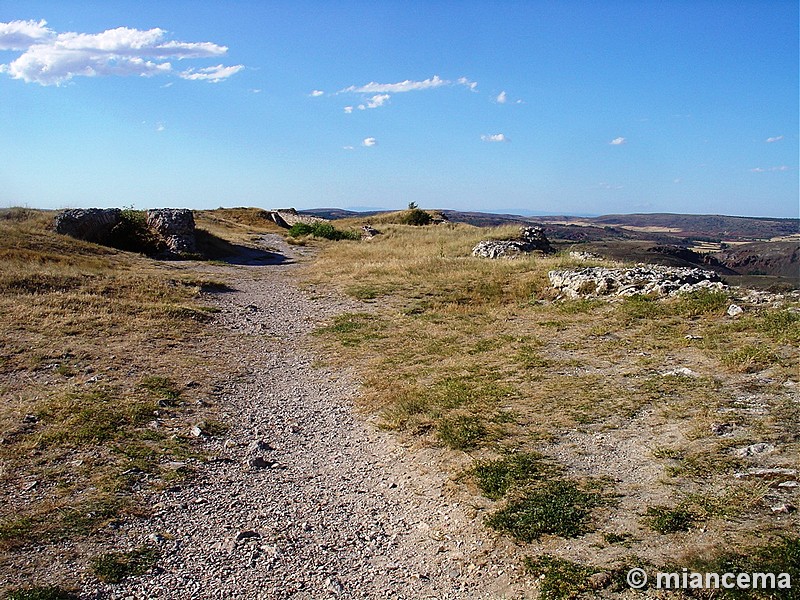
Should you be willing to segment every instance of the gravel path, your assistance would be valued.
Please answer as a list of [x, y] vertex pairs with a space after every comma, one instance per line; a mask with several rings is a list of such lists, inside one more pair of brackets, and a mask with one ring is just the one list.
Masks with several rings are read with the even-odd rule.
[[511, 544], [488, 535], [477, 516], [466, 514], [448, 489], [448, 477], [437, 466], [435, 452], [411, 453], [390, 436], [354, 414], [352, 402], [359, 389], [353, 374], [322, 366], [306, 338], [319, 322], [345, 310], [363, 310], [349, 301], [332, 296], [312, 298], [292, 283], [299, 253], [309, 250], [289, 247], [276, 235], [263, 240], [291, 259], [276, 265], [203, 265], [196, 268], [225, 281], [236, 291], [217, 294], [213, 300], [219, 308], [219, 352], [225, 352], [241, 374], [218, 388], [217, 398], [231, 427], [226, 438], [204, 438], [205, 449], [219, 458], [203, 465], [190, 485], [173, 487], [156, 498], [157, 513], [145, 521], [134, 523], [126, 533], [131, 549], [144, 544], [161, 546], [161, 557], [155, 572], [115, 585], [100, 584], [83, 592], [85, 598], [243, 598], [247, 599], [364, 598], [531, 598], [532, 592], [517, 576], [519, 557]]

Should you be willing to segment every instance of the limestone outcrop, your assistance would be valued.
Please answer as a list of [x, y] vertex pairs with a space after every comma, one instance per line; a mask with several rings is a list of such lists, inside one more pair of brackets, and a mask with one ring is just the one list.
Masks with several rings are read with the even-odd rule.
[[576, 270], [555, 270], [547, 273], [551, 284], [569, 298], [605, 296], [630, 296], [639, 294], [672, 295], [703, 289], [722, 290], [726, 288], [717, 273], [697, 268], [677, 267], [670, 267], [655, 265], [640, 265], [630, 268], [616, 268], [594, 267]]
[[319, 222], [327, 222], [327, 219], [310, 215], [301, 215], [293, 208], [287, 209], [280, 209], [268, 211], [270, 218], [278, 225], [282, 227], [289, 228], [298, 223], [312, 224]]
[[519, 238], [508, 240], [486, 240], [479, 242], [472, 250], [472, 256], [494, 259], [499, 258], [512, 258], [535, 252], [541, 252], [547, 254], [554, 252], [541, 227], [535, 226], [521, 227]]

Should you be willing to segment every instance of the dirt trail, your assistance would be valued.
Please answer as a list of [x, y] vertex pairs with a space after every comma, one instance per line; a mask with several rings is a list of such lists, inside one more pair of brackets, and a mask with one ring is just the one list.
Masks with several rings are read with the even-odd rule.
[[324, 367], [307, 338], [317, 323], [340, 312], [359, 308], [336, 296], [311, 297], [293, 283], [299, 253], [308, 251], [287, 246], [279, 236], [267, 236], [263, 241], [289, 259], [269, 265], [191, 265], [192, 269], [226, 281], [235, 291], [217, 294], [213, 301], [219, 308], [217, 350], [238, 368], [239, 375], [218, 387], [215, 401], [221, 405], [230, 429], [226, 436], [202, 438], [205, 450], [219, 459], [203, 464], [191, 483], [174, 487], [152, 499], [157, 508], [156, 514], [121, 531], [122, 549], [157, 544], [162, 552], [156, 572], [115, 585], [97, 584], [83, 593], [84, 598], [434, 598], [532, 598], [532, 590], [518, 577], [519, 559], [512, 544], [495, 538], [451, 499], [447, 491], [448, 477], [435, 466], [435, 454], [411, 454], [387, 434], [355, 415], [352, 402], [359, 389], [354, 374]]

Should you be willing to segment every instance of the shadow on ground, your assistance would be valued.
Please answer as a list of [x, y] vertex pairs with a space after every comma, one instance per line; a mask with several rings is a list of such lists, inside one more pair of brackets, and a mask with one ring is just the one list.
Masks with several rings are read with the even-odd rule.
[[290, 261], [287, 257], [279, 253], [232, 243], [201, 229], [196, 229], [196, 240], [198, 252], [207, 260], [214, 260], [234, 265], [246, 265], [251, 266], [284, 264]]

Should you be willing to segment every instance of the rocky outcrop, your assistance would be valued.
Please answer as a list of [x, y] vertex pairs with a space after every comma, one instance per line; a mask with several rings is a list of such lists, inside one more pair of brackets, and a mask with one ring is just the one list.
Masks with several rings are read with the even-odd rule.
[[301, 215], [294, 208], [280, 209], [268, 211], [271, 220], [281, 227], [289, 228], [298, 223], [312, 224], [319, 222], [327, 222], [328, 220], [321, 217], [310, 215]]
[[54, 222], [55, 230], [59, 233], [75, 238], [96, 243], [105, 244], [112, 240], [114, 228], [120, 224], [122, 217], [122, 211], [117, 208], [105, 209], [91, 208], [89, 209], [74, 209], [66, 210], [56, 215]]
[[487, 240], [479, 242], [473, 249], [472, 255], [476, 257], [491, 258], [511, 258], [537, 251], [548, 254], [554, 251], [550, 244], [541, 227], [533, 226], [520, 228], [520, 237], [512, 240]]
[[192, 210], [187, 209], [155, 209], [146, 211], [146, 225], [165, 242], [168, 253], [179, 256], [196, 253], [195, 224]]
[[381, 234], [381, 232], [370, 225], [365, 225], [361, 227], [362, 231], [361, 235], [362, 239], [371, 239], [376, 236]]
[[720, 290], [726, 289], [719, 276], [714, 272], [696, 268], [672, 267], [653, 265], [639, 265], [632, 268], [614, 268], [594, 267], [577, 270], [555, 270], [548, 273], [551, 284], [569, 298], [600, 296], [630, 296], [640, 294], [672, 295], [702, 289]]

